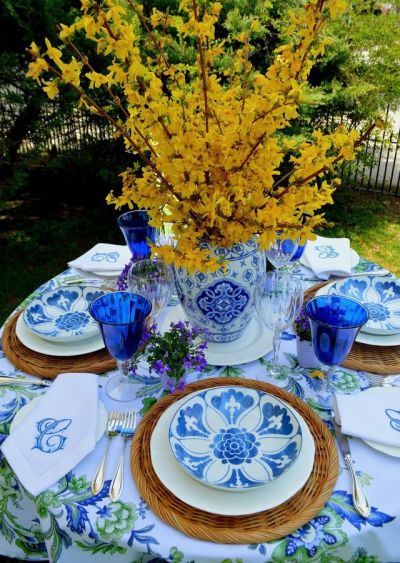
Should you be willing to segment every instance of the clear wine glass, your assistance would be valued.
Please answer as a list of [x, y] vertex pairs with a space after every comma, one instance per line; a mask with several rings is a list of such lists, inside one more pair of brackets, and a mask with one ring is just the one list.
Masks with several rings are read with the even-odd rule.
[[138, 348], [145, 320], [151, 312], [152, 304], [144, 295], [128, 292], [111, 292], [97, 298], [90, 304], [89, 311], [93, 318], [98, 322], [104, 342], [111, 356], [116, 359], [120, 374], [109, 381], [105, 389], [108, 396], [116, 401], [129, 401], [135, 398], [139, 387], [132, 382], [128, 376], [130, 361]]
[[129, 211], [119, 216], [117, 220], [117, 223], [123, 234], [127, 244], [131, 251], [134, 258], [139, 259], [148, 258], [151, 253], [151, 248], [149, 242], [155, 242], [157, 234], [157, 229], [149, 225], [150, 218], [146, 210], [135, 210], [133, 211]]
[[299, 239], [292, 241], [291, 239], [277, 238], [274, 243], [271, 243], [270, 248], [266, 251], [266, 255], [270, 263], [277, 269], [287, 269], [289, 263], [292, 258], [295, 254], [297, 250], [299, 243]]
[[293, 323], [299, 312], [303, 302], [303, 288], [300, 280], [292, 276], [286, 271], [275, 270], [264, 275], [259, 281], [256, 287], [255, 294], [255, 304], [257, 313], [267, 328], [273, 330], [273, 354], [272, 367], [269, 372], [273, 376], [279, 375], [278, 360], [278, 355], [281, 339], [281, 333]]
[[352, 348], [355, 339], [361, 327], [368, 321], [369, 315], [367, 308], [355, 299], [334, 295], [321, 295], [310, 299], [305, 306], [305, 311], [310, 322], [312, 342], [315, 354], [321, 363], [321, 367], [326, 375], [326, 390], [331, 391], [331, 379], [337, 366], [343, 362]]
[[149, 299], [152, 305], [152, 314], [153, 318], [157, 317], [165, 308], [169, 301], [174, 285], [174, 280], [171, 267], [166, 264], [161, 259], [144, 259], [133, 263], [128, 274], [128, 286], [129, 290], [143, 295]]

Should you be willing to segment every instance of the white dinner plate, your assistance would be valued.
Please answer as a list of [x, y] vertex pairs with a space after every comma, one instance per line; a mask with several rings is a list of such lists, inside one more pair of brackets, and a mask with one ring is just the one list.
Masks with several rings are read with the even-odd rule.
[[[42, 400], [44, 395], [40, 395], [31, 400], [30, 402], [25, 405], [17, 412], [12, 421], [10, 427], [10, 434], [12, 434], [28, 415], [38, 404]], [[98, 441], [103, 435], [106, 429], [107, 424], [108, 414], [105, 406], [102, 401], [99, 400], [98, 407], [98, 413], [96, 431], [96, 441]]]
[[[377, 450], [390, 456], [400, 458], [400, 447], [397, 447], [368, 440], [362, 440], [372, 448]], [[389, 393], [394, 392], [398, 392], [400, 387], [392, 386], [388, 386], [386, 387], [381, 387], [377, 388], [375, 387], [371, 387], [364, 391], [364, 393], [374, 394], [379, 388], [379, 392], [385, 392]]]
[[299, 413], [286, 403], [287, 407], [295, 413], [299, 421], [303, 439], [302, 449], [295, 463], [279, 478], [255, 490], [236, 492], [218, 490], [203, 484], [190, 476], [180, 468], [173, 455], [168, 440], [168, 432], [173, 416], [182, 405], [192, 395], [188, 395], [170, 406], [161, 416], [153, 431], [150, 442], [151, 459], [155, 473], [168, 490], [181, 500], [191, 506], [214, 514], [232, 516], [248, 515], [263, 511], [278, 506], [290, 498], [300, 490], [308, 480], [314, 464], [315, 450], [314, 440], [306, 423]]
[[21, 314], [17, 320], [15, 329], [16, 335], [24, 346], [32, 350], [41, 353], [52, 356], [62, 356], [67, 357], [90, 353], [101, 349], [105, 347], [101, 334], [96, 335], [93, 339], [86, 340], [82, 342], [72, 343], [62, 343], [50, 342], [42, 339], [31, 332], [26, 326], [23, 320], [23, 316]]
[[[359, 343], [364, 344], [375, 346], [396, 346], [400, 345], [400, 333], [390, 334], [374, 334], [360, 331], [356, 337], [355, 341]], [[332, 284], [328, 284], [319, 289], [316, 293], [316, 296], [321, 295], [325, 295], [327, 291], [335, 282], [330, 283]]]
[[74, 271], [83, 278], [93, 275], [97, 276], [102, 279], [105, 278], [115, 278], [119, 276], [122, 271], [122, 270], [103, 271], [97, 270], [85, 271], [87, 270], [82, 270], [78, 268], [74, 268]]
[[[272, 351], [272, 343], [273, 333], [265, 327], [257, 315], [255, 314], [241, 337], [235, 341], [226, 343], [208, 342], [208, 345], [204, 352], [205, 358], [209, 365], [220, 366], [231, 366], [244, 364], [258, 359], [271, 351]], [[187, 318], [181, 305], [168, 309], [161, 326], [161, 333], [168, 330], [171, 322], [185, 321]]]
[[356, 342], [357, 342], [374, 346], [396, 346], [400, 345], [400, 333], [391, 335], [379, 335], [363, 332], [360, 331], [356, 338]]
[[92, 273], [98, 276], [105, 277], [118, 277], [121, 273], [122, 270], [110, 271], [105, 271], [93, 270], [89, 273]]

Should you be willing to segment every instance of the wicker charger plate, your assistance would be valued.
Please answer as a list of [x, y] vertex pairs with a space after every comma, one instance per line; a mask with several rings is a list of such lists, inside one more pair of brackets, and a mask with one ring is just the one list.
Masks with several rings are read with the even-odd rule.
[[[187, 386], [183, 392], [167, 396], [155, 404], [143, 419], [138, 428], [132, 445], [130, 462], [131, 470], [141, 495], [153, 511], [164, 521], [188, 535], [198, 539], [222, 543], [260, 543], [280, 538], [290, 533], [306, 523], [320, 511], [330, 496], [337, 479], [338, 467], [338, 457], [335, 442], [327, 427], [308, 405], [293, 395], [272, 385], [251, 379], [227, 378], [211, 378]], [[226, 385], [239, 385], [268, 392], [282, 399], [293, 406], [307, 422], [315, 442], [315, 457], [313, 469], [307, 482], [301, 490], [280, 506], [254, 514], [243, 516], [220, 516], [194, 508], [177, 498], [164, 486], [155, 473], [151, 462], [150, 441], [152, 433], [161, 415], [172, 403], [197, 390]]]
[[[391, 375], [400, 373], [400, 346], [373, 346], [355, 342], [345, 361], [341, 365], [348, 368], [360, 371], [365, 371], [381, 375]], [[320, 288], [332, 282], [322, 282], [315, 285], [306, 290], [304, 294], [304, 301], [306, 302], [313, 297]]]
[[59, 374], [65, 372], [84, 372], [101, 373], [115, 368], [116, 364], [115, 360], [109, 355], [106, 349], [82, 355], [65, 357], [52, 356], [33, 351], [22, 344], [16, 335], [15, 328], [17, 320], [22, 310], [11, 317], [5, 327], [2, 337], [2, 347], [6, 356], [15, 366], [28, 374], [53, 379]]

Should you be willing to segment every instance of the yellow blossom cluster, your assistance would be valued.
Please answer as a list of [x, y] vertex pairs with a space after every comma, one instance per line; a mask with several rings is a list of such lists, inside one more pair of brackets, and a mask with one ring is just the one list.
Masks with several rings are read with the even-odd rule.
[[[204, 239], [217, 246], [228, 247], [258, 235], [260, 248], [267, 248], [280, 229], [286, 237], [308, 239], [321, 218], [317, 210], [330, 201], [337, 181], [332, 179], [333, 166], [340, 161], [352, 159], [358, 142], [356, 133], [341, 126], [331, 134], [315, 131], [311, 142], [291, 142], [282, 133], [296, 117], [310, 69], [327, 44], [320, 33], [329, 17], [335, 17], [346, 8], [344, 0], [310, 0], [295, 12], [290, 12], [286, 44], [277, 49], [274, 61], [264, 75], [254, 69], [249, 59], [251, 32], [240, 34], [241, 47], [236, 53], [229, 70], [221, 74], [216, 71], [218, 58], [224, 51], [224, 41], [215, 38], [215, 28], [221, 9], [220, 2], [181, 0], [179, 16], [156, 11], [147, 19], [141, 5], [132, 0], [82, 0], [82, 15], [72, 26], [61, 25], [59, 36], [63, 46], [57, 49], [46, 40], [43, 53], [34, 43], [29, 50], [34, 58], [27, 75], [41, 83], [51, 99], [57, 95], [60, 83], [67, 84], [78, 92], [82, 104], [111, 122], [129, 150], [144, 162], [140, 173], [128, 169], [122, 175], [122, 190], [119, 195], [109, 194], [108, 202], [120, 207], [125, 205], [148, 209], [153, 226], [160, 227], [165, 222], [171, 223], [177, 246], [158, 248], [157, 252], [168, 262], [187, 267], [189, 271], [217, 269], [218, 265], [198, 243]], [[195, 46], [198, 57], [193, 65], [170, 62], [166, 50], [172, 33], [177, 40]], [[106, 57], [110, 62], [105, 72], [99, 72], [73, 42], [77, 32], [96, 44], [97, 55]], [[101, 105], [91, 92], [100, 89], [108, 104]]]

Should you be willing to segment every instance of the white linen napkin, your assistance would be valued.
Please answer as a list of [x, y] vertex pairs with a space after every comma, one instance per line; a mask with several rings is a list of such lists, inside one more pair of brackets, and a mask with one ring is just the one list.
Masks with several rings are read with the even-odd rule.
[[400, 388], [392, 387], [388, 393], [388, 388], [377, 388], [367, 392], [362, 392], [350, 395], [340, 394], [335, 395], [333, 406], [336, 421], [341, 425], [342, 432], [349, 435], [391, 446], [400, 447]]
[[351, 275], [352, 267], [352, 259], [350, 245], [350, 240], [347, 238], [330, 238], [318, 236], [315, 241], [308, 241], [302, 257], [302, 261], [306, 266], [310, 267], [318, 278], [326, 280], [331, 276], [345, 277]]
[[68, 262], [68, 266], [77, 268], [87, 272], [114, 271], [122, 271], [124, 267], [130, 260], [132, 256], [131, 252], [128, 246], [105, 243], [97, 243], [94, 247], [78, 258]]
[[98, 410], [98, 379], [94, 374], [84, 373], [65, 373], [59, 375], [38, 404], [3, 443], [1, 449], [7, 460], [23, 485], [31, 494], [36, 495], [54, 484], [81, 461], [95, 447]]

